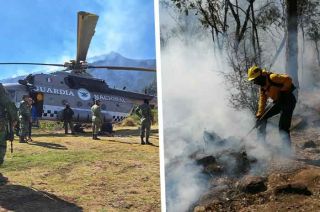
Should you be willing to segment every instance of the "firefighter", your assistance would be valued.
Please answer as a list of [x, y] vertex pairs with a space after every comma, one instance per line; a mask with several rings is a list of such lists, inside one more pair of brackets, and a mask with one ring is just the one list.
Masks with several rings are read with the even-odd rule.
[[[258, 108], [256, 115], [257, 120], [259, 123], [259, 133], [262, 137], [263, 140], [265, 140], [266, 134], [266, 126], [268, 118], [280, 113], [279, 128], [280, 134], [285, 144], [291, 147], [290, 127], [293, 113], [296, 103], [296, 99], [293, 93], [295, 87], [290, 76], [286, 74], [280, 74], [269, 72], [254, 65], [248, 69], [248, 80], [251, 81], [255, 84], [260, 86]], [[267, 100], [269, 98], [273, 99], [274, 104], [272, 108], [266, 112], [265, 111]]]

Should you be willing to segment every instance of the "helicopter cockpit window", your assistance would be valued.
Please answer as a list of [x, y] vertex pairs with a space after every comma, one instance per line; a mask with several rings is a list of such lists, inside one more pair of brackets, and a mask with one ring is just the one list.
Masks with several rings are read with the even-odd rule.
[[102, 104], [101, 108], [102, 110], [106, 110], [106, 105], [104, 104]]
[[69, 76], [65, 78], [65, 82], [69, 87], [73, 89], [77, 89], [84, 88], [91, 92], [101, 92], [106, 91], [109, 89], [107, 84], [102, 80], [87, 78], [80, 77], [74, 76]]
[[33, 84], [34, 84], [34, 76], [30, 74], [31, 75], [29, 75], [24, 79], [28, 82], [26, 83]]

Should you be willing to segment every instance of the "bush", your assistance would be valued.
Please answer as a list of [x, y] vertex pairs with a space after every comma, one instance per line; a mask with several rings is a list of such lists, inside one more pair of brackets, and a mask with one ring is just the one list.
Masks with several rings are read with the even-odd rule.
[[153, 125], [159, 124], [158, 123], [158, 110], [156, 109], [152, 109], [153, 121]]
[[121, 122], [121, 126], [137, 126], [138, 124], [138, 122], [131, 116], [127, 117], [129, 118], [124, 119], [122, 123]]
[[40, 129], [49, 130], [59, 130], [63, 129], [63, 122], [55, 121], [40, 120], [39, 122], [40, 124]]

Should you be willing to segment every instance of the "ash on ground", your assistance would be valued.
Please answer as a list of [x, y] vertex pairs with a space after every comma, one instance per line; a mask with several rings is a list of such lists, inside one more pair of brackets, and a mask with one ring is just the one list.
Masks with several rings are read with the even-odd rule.
[[293, 124], [295, 129], [292, 133], [293, 148], [295, 153], [293, 157], [287, 157], [275, 152], [266, 159], [262, 159], [257, 155], [251, 154], [255, 147], [247, 144], [239, 139], [233, 137], [224, 139], [220, 137], [214, 132], [204, 132], [204, 139], [203, 148], [198, 150], [189, 156], [201, 169], [202, 174], [207, 175], [207, 188], [189, 210], [198, 212], [203, 211], [286, 211], [290, 210], [297, 211], [320, 211], [320, 171], [320, 124], [316, 126], [314, 121], [310, 124], [305, 124], [308, 122], [305, 118], [297, 117], [299, 124]]

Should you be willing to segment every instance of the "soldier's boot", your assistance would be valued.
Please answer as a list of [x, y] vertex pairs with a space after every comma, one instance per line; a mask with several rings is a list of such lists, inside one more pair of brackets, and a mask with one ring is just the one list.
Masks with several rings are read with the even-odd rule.
[[0, 185], [2, 186], [8, 183], [8, 178], [3, 176], [0, 172]]
[[0, 146], [0, 167], [4, 162], [4, 160], [6, 152], [6, 146]]
[[101, 139], [97, 137], [97, 134], [93, 134], [93, 140], [99, 140]]
[[20, 136], [19, 139], [19, 143], [27, 143], [24, 136]]
[[153, 144], [150, 142], [149, 141], [149, 137], [146, 137], [146, 144], [151, 145]]
[[141, 136], [141, 145], [144, 145], [145, 143], [143, 139], [145, 137]]

